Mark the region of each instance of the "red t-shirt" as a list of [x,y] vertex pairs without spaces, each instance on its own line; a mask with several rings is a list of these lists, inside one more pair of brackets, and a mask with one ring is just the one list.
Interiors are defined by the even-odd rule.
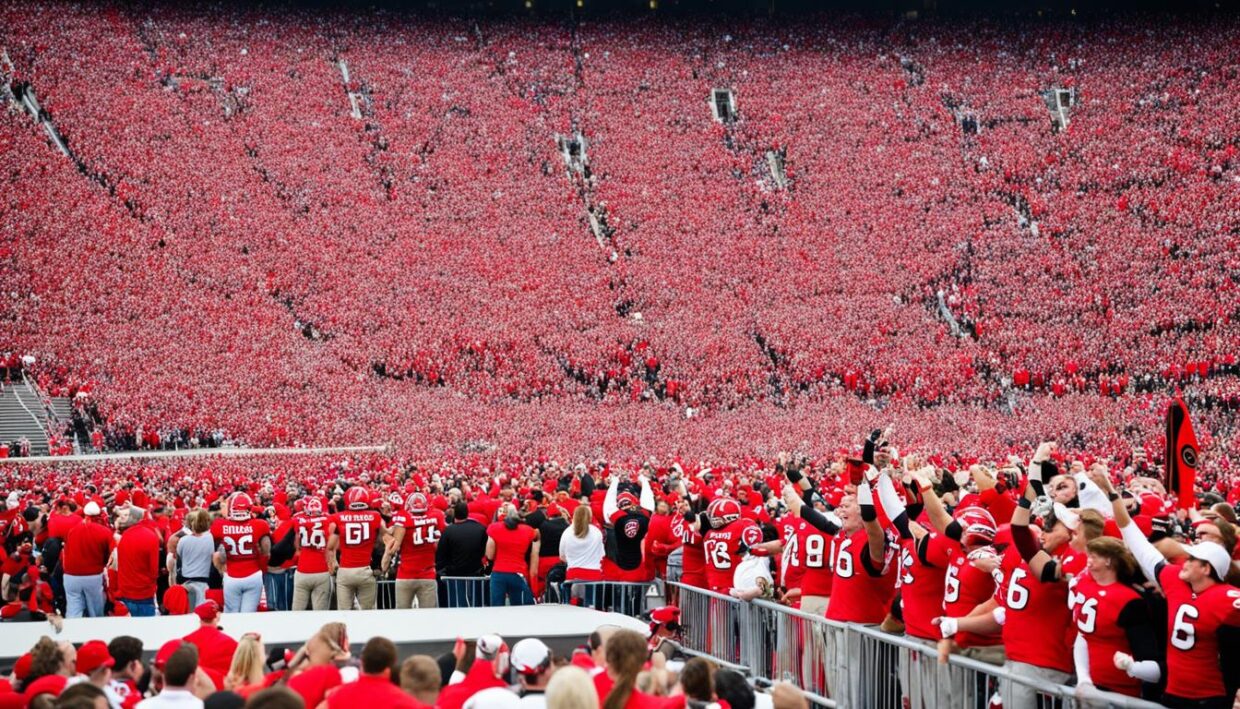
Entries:
[[200,664],[206,669],[214,671],[222,675],[226,675],[230,669],[232,658],[238,645],[237,641],[223,632],[217,627],[204,625],[197,630],[187,635],[182,639],[193,644],[198,648],[200,656]]
[[327,709],[351,709],[355,707],[392,707],[398,709],[429,709],[427,706],[415,700],[404,692],[387,677],[362,674],[355,682],[344,684],[327,696]]
[[1196,699],[1223,696],[1226,692],[1219,661],[1218,632],[1221,626],[1240,627],[1240,589],[1226,584],[1216,584],[1199,595],[1194,594],[1190,586],[1179,578],[1182,564],[1167,565],[1160,570],[1158,579],[1168,603],[1167,693],[1181,698]]
[[303,574],[324,573],[328,571],[326,556],[327,533],[328,517],[296,517],[294,520],[299,548],[297,570]]
[[721,529],[708,531],[703,535],[706,561],[706,577],[710,590],[726,594],[733,588],[733,579],[735,568],[742,560],[739,548],[742,542],[751,547],[763,542],[761,528],[752,519],[742,518],[730,523]]
[[378,538],[382,523],[381,515],[375,510],[340,511],[330,517],[329,533],[339,536],[340,556],[339,564],[341,568],[365,568],[370,566],[375,543]]
[[134,600],[152,600],[156,595],[159,572],[159,552],[161,544],[158,533],[151,527],[145,524],[136,524],[123,533],[117,546],[118,585],[115,593],[118,598]]
[[401,580],[424,579],[436,579],[435,560],[437,544],[446,525],[443,513],[436,509],[431,509],[424,515],[416,515],[406,512],[399,512],[394,516],[393,525],[404,529],[400,552],[400,558],[396,577]]
[[221,545],[225,547],[227,576],[234,578],[244,578],[264,570],[267,560],[261,553],[261,540],[271,535],[270,527],[265,520],[257,519],[238,521],[220,518],[213,522],[211,531],[217,546]]
[[1067,601],[1068,586],[1066,581],[1042,582],[1037,579],[1014,547],[1008,547],[1001,563],[1005,579],[1005,590],[1002,598],[1006,615],[1002,635],[1008,659],[1072,674],[1074,671],[1071,649],[1075,640],[1076,630]]
[[[634,688],[625,704],[625,709],[675,709],[685,706],[685,699],[683,695],[664,698],[646,694]],[[614,686],[614,682],[605,670],[592,677],[599,699],[599,706],[602,706]]]
[[112,530],[100,523],[85,521],[72,529],[67,536],[62,555],[62,564],[64,573],[76,576],[94,575],[101,574],[115,545],[115,541]]
[[508,529],[502,521],[491,524],[487,529],[488,536],[494,541],[496,550],[491,572],[527,574],[529,569],[528,555],[536,533],[532,527],[519,523],[515,529]]
[[71,513],[69,514],[53,514],[49,515],[47,525],[47,536],[50,538],[56,538],[65,539],[69,531],[83,522],[83,518],[76,514]]

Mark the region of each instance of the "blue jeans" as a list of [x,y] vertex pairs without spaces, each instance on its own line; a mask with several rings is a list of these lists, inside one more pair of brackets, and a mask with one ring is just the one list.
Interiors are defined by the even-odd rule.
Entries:
[[446,597],[440,605],[444,607],[454,608],[463,607],[485,607],[487,599],[483,591],[486,580],[485,576],[466,579],[451,579],[443,581],[443,589]]
[[529,585],[521,574],[504,572],[492,572],[490,579],[490,605],[494,607],[504,607],[506,599],[513,606],[535,604]]
[[153,617],[157,615],[156,609],[156,605],[153,599],[143,600],[138,600],[121,598],[120,601],[128,610],[131,617]]
[[104,613],[105,600],[102,574],[82,576],[64,574],[64,583],[67,609],[66,618],[97,617],[102,617]]
[[290,609],[293,589],[293,573],[289,569],[278,573],[264,572],[264,585],[266,593],[268,609],[272,611],[285,611]]

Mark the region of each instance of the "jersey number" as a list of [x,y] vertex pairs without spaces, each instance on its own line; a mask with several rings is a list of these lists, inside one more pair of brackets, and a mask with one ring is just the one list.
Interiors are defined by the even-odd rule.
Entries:
[[441,534],[433,520],[428,522],[415,524],[412,530],[412,542],[414,545],[435,544],[439,539]]
[[326,545],[325,535],[321,524],[316,524],[313,529],[304,526],[300,528],[299,540],[300,546],[315,549],[323,549]]
[[1176,613],[1169,642],[1175,648],[1182,651],[1189,651],[1195,646],[1195,629],[1191,622],[1199,617],[1199,611],[1193,606],[1186,604],[1180,606]]
[[224,541],[227,548],[227,555],[230,557],[244,557],[253,555],[254,551],[253,546],[253,537],[250,533],[242,536],[234,537],[228,536],[224,537]]
[[1080,605],[1078,611],[1079,616],[1077,622],[1078,628],[1080,632],[1090,634],[1094,632],[1096,624],[1096,620],[1098,599],[1094,598],[1089,598]]
[[839,545],[834,557],[835,571],[836,575],[841,578],[850,578],[854,575],[853,560],[849,552],[852,542],[852,538],[845,538]]
[[362,544],[370,539],[370,526],[364,523],[351,522],[344,525],[345,539],[346,544],[352,546],[357,546]]
[[960,591],[960,581],[958,575],[958,568],[954,565],[950,565],[947,569],[945,577],[945,593],[944,600],[949,603],[954,603],[959,599]]
[[1026,577],[1028,574],[1026,570],[1018,567],[1013,570],[1010,578],[1006,600],[1007,608],[1011,610],[1020,610],[1025,608],[1028,604],[1030,594],[1029,590],[1019,584],[1020,580]]
[[720,569],[730,569],[732,565],[727,542],[716,540],[707,540],[704,544],[705,554],[715,568]]
[[825,538],[819,535],[810,535],[805,538],[806,554],[806,566],[809,568],[823,568],[826,564],[825,554],[827,545]]

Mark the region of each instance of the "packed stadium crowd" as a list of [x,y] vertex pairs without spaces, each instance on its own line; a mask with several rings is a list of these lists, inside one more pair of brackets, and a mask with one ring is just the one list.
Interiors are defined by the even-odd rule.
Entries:
[[[3,234],[5,350],[29,355],[43,391],[87,395],[102,448],[182,446],[219,437],[254,445],[392,441],[433,454],[478,441],[536,453],[644,456],[650,451],[770,455],[808,442],[817,449],[850,434],[832,421],[874,418],[873,406],[887,407],[912,444],[992,452],[1055,435],[1099,454],[1122,455],[1156,416],[1161,393],[1182,386],[1214,451],[1238,452],[1228,422],[1240,401],[1237,373],[1235,143],[1237,25],[1232,17],[1051,20],[1027,28],[1012,20],[906,21],[852,17],[808,25],[768,22],[580,21],[567,26],[522,19],[426,19],[392,13],[216,12],[57,3],[6,3],[3,12],[6,85],[35,95],[74,156],[59,155],[29,116],[9,110],[0,119],[7,170]],[[581,135],[586,171],[566,170],[555,137]],[[737,110],[719,123],[705,103],[717,87],[733,91]],[[1059,131],[1043,93],[1054,88],[1074,96]],[[768,153],[782,154],[784,179],[776,182]]]
[[[1240,484],[1223,491],[1166,489],[1161,471],[1138,450],[1123,464],[1075,456],[1045,442],[1031,456],[959,466],[933,455],[899,454],[887,432],[875,431],[848,454],[816,461],[792,454],[739,466],[702,467],[653,461],[632,468],[595,461],[566,466],[553,462],[525,467],[424,468],[382,455],[335,461],[282,458],[8,468],[4,516],[4,620],[32,622],[80,617],[197,613],[208,627],[231,612],[375,609],[383,586],[391,587],[390,609],[570,602],[602,607],[588,583],[673,581],[745,601],[768,599],[832,621],[876,627],[1043,682],[1155,699],[1173,707],[1230,707],[1240,675],[1240,596],[1235,511]],[[951,688],[901,678],[910,707],[952,706]],[[651,612],[653,646],[680,628],[679,610],[672,606]],[[831,657],[824,668],[833,696],[844,697],[859,677],[840,672],[844,659]],[[227,652],[214,652],[218,676],[237,670],[240,654],[231,638]],[[1034,706],[1035,698],[1016,685],[1005,690],[1004,707]]]

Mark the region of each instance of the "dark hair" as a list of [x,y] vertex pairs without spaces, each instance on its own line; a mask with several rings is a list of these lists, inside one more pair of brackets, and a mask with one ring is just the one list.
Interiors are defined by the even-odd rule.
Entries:
[[436,661],[439,667],[441,676],[440,685],[441,689],[447,686],[456,667],[456,659],[452,652],[447,652],[437,656]]
[[384,637],[376,636],[367,641],[361,652],[361,666],[364,673],[373,675],[378,674],[386,670],[395,670],[398,657],[396,647],[392,641]]
[[170,655],[163,669],[166,685],[174,687],[185,687],[198,669],[199,654],[196,646],[187,642],[182,644]]
[[458,522],[464,521],[469,518],[469,512],[467,504],[463,502],[457,502],[454,508],[454,519]]
[[141,660],[143,652],[143,644],[141,640],[132,636],[121,635],[114,638],[108,645],[108,651],[115,663],[116,670],[122,669],[132,661]]
[[107,699],[105,692],[100,688],[88,682],[80,682],[67,688],[54,700],[53,705],[56,709],[95,709],[97,700],[101,698]]
[[679,676],[679,681],[687,698],[695,700],[710,701],[714,698],[713,677],[716,668],[711,662],[703,658],[696,657],[687,661],[683,667]]
[[245,706],[246,701],[245,698],[235,692],[225,690],[221,690],[211,694],[204,699],[204,709],[240,709]]
[[737,670],[723,669],[715,673],[714,684],[716,694],[720,700],[726,700],[733,709],[753,709],[755,705],[755,698],[753,690],[743,676]]
[[301,695],[284,686],[273,686],[257,692],[250,696],[244,705],[246,709],[305,709],[305,702]]

